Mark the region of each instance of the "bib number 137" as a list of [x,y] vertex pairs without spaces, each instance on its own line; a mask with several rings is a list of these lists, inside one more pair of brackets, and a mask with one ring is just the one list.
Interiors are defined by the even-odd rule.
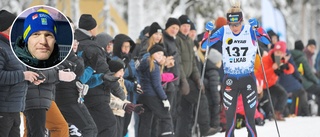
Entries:
[[229,56],[233,56],[237,57],[242,56],[246,56],[247,50],[248,52],[248,47],[231,47],[233,48],[227,47],[226,49]]

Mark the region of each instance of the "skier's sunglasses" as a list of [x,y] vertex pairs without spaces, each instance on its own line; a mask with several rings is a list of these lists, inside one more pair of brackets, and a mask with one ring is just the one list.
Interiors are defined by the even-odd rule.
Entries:
[[231,27],[239,27],[241,24],[241,22],[237,22],[239,23],[229,23],[227,24]]

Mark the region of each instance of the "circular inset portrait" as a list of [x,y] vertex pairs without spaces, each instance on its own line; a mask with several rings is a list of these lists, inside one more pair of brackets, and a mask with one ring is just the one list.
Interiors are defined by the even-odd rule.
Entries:
[[63,13],[53,7],[42,5],[31,7],[23,11],[16,19],[13,23],[11,32],[10,33],[10,41],[11,47],[15,55],[22,63],[31,68],[41,70],[53,68],[63,62],[72,50],[71,48],[73,40],[73,34],[72,29],[70,23],[67,18]]

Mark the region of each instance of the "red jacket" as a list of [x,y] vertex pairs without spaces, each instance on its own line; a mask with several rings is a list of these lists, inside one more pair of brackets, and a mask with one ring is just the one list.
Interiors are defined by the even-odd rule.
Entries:
[[[274,61],[273,61],[271,56],[273,55],[273,50],[271,50],[268,55],[263,57],[262,60],[264,67],[266,75],[267,80],[268,82],[268,86],[270,87],[274,85],[275,85],[278,80],[278,75],[275,73],[273,68],[272,68]],[[262,79],[264,82],[263,88],[266,89],[266,82],[264,81],[264,77],[263,73],[262,68],[260,65],[258,69],[255,73],[257,80],[261,81]],[[294,71],[294,66],[292,64],[288,63],[288,69],[285,69],[283,72],[286,74],[292,74]]]

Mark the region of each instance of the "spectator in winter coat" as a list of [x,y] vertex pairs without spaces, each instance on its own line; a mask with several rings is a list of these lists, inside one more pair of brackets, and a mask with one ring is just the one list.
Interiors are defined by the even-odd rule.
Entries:
[[[35,85],[29,85],[26,100],[26,108],[24,114],[26,117],[26,127],[28,136],[45,136],[46,126],[50,131],[54,130],[57,132],[50,132],[50,136],[57,137],[65,137],[69,136],[68,126],[65,120],[57,107],[54,101],[55,85],[59,80],[63,80],[63,77],[58,76],[58,72],[57,69],[50,69],[48,70],[38,71],[39,75],[39,78],[42,77],[40,82]],[[16,54],[23,62],[32,67],[41,68],[45,68],[54,66],[60,62],[59,57],[59,49],[56,43],[56,29],[55,22],[49,14],[47,10],[39,9],[39,10],[28,15],[24,22],[24,33],[23,38],[19,37],[16,43],[15,42],[14,50]]]
[[168,59],[172,58],[170,57],[171,55],[174,62],[174,66],[172,66],[164,67],[163,72],[169,72],[174,74],[178,79],[172,82],[167,83],[163,90],[165,90],[168,97],[168,99],[171,105],[171,109],[170,110],[172,117],[174,123],[175,123],[178,116],[177,113],[177,94],[181,94],[179,92],[179,87],[180,79],[179,81],[180,75],[180,65],[181,59],[179,55],[180,54],[177,48],[177,46],[175,40],[179,30],[181,24],[179,20],[175,18],[169,18],[166,23],[165,25],[165,29],[163,33],[163,44],[166,55],[167,53],[167,57]]
[[152,46],[157,43],[163,43],[163,35],[161,26],[156,22],[153,22],[150,26],[149,32],[148,35],[149,33],[149,38],[144,41],[142,41],[141,46],[141,48],[139,52],[139,58],[141,59],[144,55],[144,54],[148,53],[147,50]]
[[24,111],[25,107],[25,102],[26,94],[28,87],[28,82],[32,83],[39,84],[37,77],[40,76],[36,73],[31,71],[27,71],[25,66],[21,63],[18,60],[14,55],[10,47],[9,38],[9,33],[11,29],[11,25],[17,16],[5,10],[1,10],[0,13],[0,73],[1,77],[0,78],[0,87],[1,85],[0,94],[0,135],[4,137],[20,137],[20,123],[21,125],[20,116],[20,112]]
[[[302,77],[301,81],[304,88],[309,93],[307,94],[311,95],[313,94],[317,96],[317,101],[319,107],[320,105],[320,86],[317,78],[313,72],[311,67],[310,67],[306,57],[304,53],[303,52],[304,47],[302,41],[301,42],[300,40],[295,42],[295,49],[293,50],[291,50],[292,57],[298,67],[298,71],[299,71]],[[320,108],[318,111],[318,116],[320,113]]]
[[313,58],[314,53],[315,55],[316,45],[316,41],[313,39],[309,39],[307,45],[303,51],[305,54],[307,58],[308,62],[310,66],[311,69],[312,67],[312,71],[315,72],[314,68],[313,65],[314,67]]
[[[114,115],[116,116],[117,122],[117,137],[122,137],[124,136],[123,133],[124,128],[128,128],[124,126],[124,120],[125,112],[129,114],[130,114],[134,111],[138,113],[139,114],[143,113],[144,109],[143,109],[141,104],[136,105],[127,100],[128,99],[122,100],[112,94],[111,95],[110,106],[113,111]],[[108,63],[110,67],[110,71],[113,72],[114,72],[115,77],[120,77],[120,79],[118,81],[123,89],[125,96],[127,96],[127,91],[124,83],[124,79],[122,78],[124,74],[125,65],[123,61],[119,59],[117,60],[110,60]]]
[[75,54],[73,49],[67,58],[59,67],[65,71],[68,70],[73,71],[77,75],[76,79],[69,82],[61,82],[56,85],[56,102],[61,112],[66,120],[70,126],[74,126],[79,130],[76,132],[70,131],[70,135],[71,134],[83,137],[97,137],[98,130],[94,121],[87,108],[82,100],[84,96],[88,90],[88,85],[81,84],[79,81],[79,77],[83,74],[84,70],[84,66],[83,59]]
[[201,83],[199,69],[198,71],[195,55],[193,50],[194,44],[193,40],[189,37],[188,36],[188,35],[190,31],[190,27],[191,21],[187,15],[182,15],[178,18],[181,24],[179,32],[176,39],[176,43],[179,53],[181,59],[180,66],[180,93],[178,98],[180,98],[179,100],[180,108],[178,112],[179,116],[177,120],[176,127],[176,136],[181,137],[191,136],[191,128],[192,124],[193,110],[194,102],[188,101],[186,97],[189,93],[190,92],[194,92],[198,93],[198,90],[194,91],[191,91],[189,86],[188,79],[190,79],[190,82],[194,82],[198,89],[204,88],[202,83],[201,85]]
[[[94,82],[90,84],[96,84],[94,87],[90,88],[87,94],[84,99],[86,101],[84,102],[88,109],[95,122],[98,129],[98,137],[114,137],[116,133],[116,119],[109,105],[110,98],[107,96],[111,90],[120,92],[122,89],[117,81],[119,78],[113,76],[109,69],[104,51],[97,44],[94,40],[97,33],[97,27],[96,20],[89,14],[82,14],[79,20],[79,28],[75,30],[75,37],[79,42],[78,53],[83,59],[85,68],[91,68],[91,73],[97,74]],[[86,70],[83,75],[87,75]],[[89,84],[84,82],[83,84]]]
[[272,30],[268,30],[267,32],[271,40],[271,45],[268,45],[268,48],[271,49],[273,48],[272,44],[273,45],[279,41],[279,35],[278,35],[271,29]]
[[[289,112],[289,116],[290,114],[292,115],[293,114],[297,116],[310,116],[309,108],[308,103],[307,93],[300,82],[302,82],[302,79],[300,73],[297,71],[295,63],[292,58],[289,51],[286,53],[290,55],[290,59],[287,61],[290,63],[294,66],[294,71],[293,73],[288,75],[283,73],[279,75],[279,84],[283,86],[286,90],[288,95],[288,97],[292,99],[292,103],[290,104],[288,104]],[[297,105],[298,103],[298,107]]]
[[[284,121],[282,114],[284,110],[287,103],[287,94],[285,89],[277,82],[279,78],[279,75],[283,73],[286,74],[291,74],[294,72],[294,68],[292,64],[288,63],[289,58],[286,54],[286,43],[281,41],[276,43],[273,49],[274,50],[270,50],[268,55],[263,57],[262,60],[264,67],[267,82],[269,87],[266,87],[266,81],[265,80],[263,86],[264,92],[264,96],[261,100],[261,102],[269,98],[268,97],[266,92],[267,92],[266,88],[270,89],[271,98],[274,106],[273,106],[275,110],[275,118],[280,121]],[[255,74],[258,81],[264,80],[264,76],[263,71],[261,66],[256,73],[255,71]],[[268,116],[271,111],[269,107],[266,111],[265,109],[265,111]]]
[[106,53],[107,58],[112,58],[113,54],[113,37],[112,37],[108,34],[104,32],[101,33],[96,36],[96,39],[95,39],[99,47],[100,46]]
[[16,45],[14,47],[14,51],[19,59],[27,65],[36,68],[47,68],[52,67],[60,62],[59,48],[56,42],[57,35],[57,31],[55,22],[51,16],[49,15],[48,11],[43,9],[39,9],[39,10],[28,15],[26,19],[24,20],[23,37],[18,37],[16,41]]
[[220,105],[221,103],[221,98],[220,94],[221,86],[219,72],[219,70],[222,64],[222,56],[220,52],[215,49],[210,49],[208,55],[208,60],[206,66],[205,75],[205,79],[204,81],[206,89],[206,95],[208,100],[210,116],[210,126],[214,128],[219,128],[220,126],[220,115],[219,115],[221,107]]
[[160,78],[161,71],[161,67],[159,63],[162,59],[164,55],[163,45],[157,44],[151,47],[149,51],[150,55],[148,58],[143,59],[138,69],[139,73],[141,76],[141,87],[145,94],[141,94],[139,98],[139,102],[143,104],[145,109],[144,113],[140,115],[140,119],[139,130],[138,134],[142,137],[147,137],[151,136],[151,131],[152,119],[153,115],[159,119],[159,133],[161,137],[174,137],[174,132],[172,120],[170,113],[170,104],[161,84],[161,76]]
[[[128,93],[127,100],[135,104],[137,103],[137,99],[140,93],[141,94],[142,93],[140,87],[139,77],[137,71],[136,73],[135,63],[133,59],[131,58],[131,54],[135,47],[135,44],[133,40],[128,36],[124,34],[119,34],[115,36],[114,41],[113,55],[112,60],[118,60],[118,59],[122,60],[125,64],[126,68],[125,68],[123,77],[125,86]],[[124,127],[128,127],[127,123],[131,125],[129,125],[129,130],[130,134],[138,130],[138,116],[134,113],[126,113],[125,116],[125,122],[126,120]],[[136,123],[134,124],[130,122],[132,115],[134,115],[134,120],[135,118]],[[124,134],[128,133],[127,132],[127,128],[125,128]],[[134,127],[134,130],[131,128],[132,127]]]

